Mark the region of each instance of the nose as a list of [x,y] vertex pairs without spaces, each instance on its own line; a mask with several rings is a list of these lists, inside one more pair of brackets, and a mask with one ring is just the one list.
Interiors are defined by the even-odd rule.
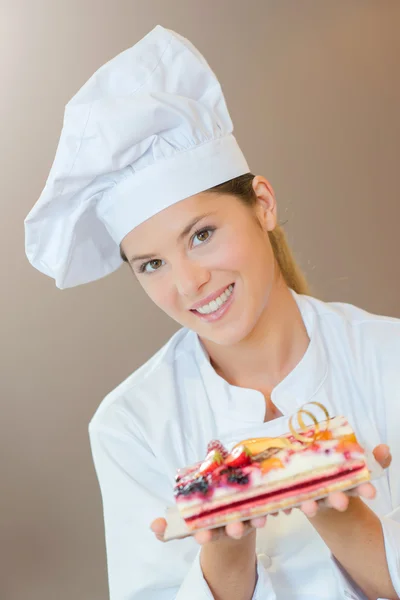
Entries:
[[207,268],[194,261],[192,261],[187,258],[179,262],[179,265],[175,265],[174,272],[175,285],[180,295],[190,298],[196,298],[197,294],[204,284],[208,282],[210,278],[210,273]]

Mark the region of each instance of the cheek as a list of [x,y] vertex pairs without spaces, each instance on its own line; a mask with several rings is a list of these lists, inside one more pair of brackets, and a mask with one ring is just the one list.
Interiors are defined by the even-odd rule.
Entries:
[[204,260],[204,265],[211,271],[215,270],[234,271],[241,271],[248,265],[254,255],[254,250],[250,236],[239,235],[234,232],[229,232],[229,234],[218,240],[218,244],[213,245],[208,252]]
[[165,312],[172,313],[176,304],[176,297],[175,288],[171,284],[166,277],[157,277],[155,276],[153,280],[147,281],[138,281],[149,298],[160,308]]
[[216,268],[247,273],[254,271],[258,273],[261,265],[268,270],[268,265],[271,260],[271,254],[272,250],[267,239],[258,231],[250,231],[246,236],[236,236],[235,238],[228,240],[220,246],[212,266]]

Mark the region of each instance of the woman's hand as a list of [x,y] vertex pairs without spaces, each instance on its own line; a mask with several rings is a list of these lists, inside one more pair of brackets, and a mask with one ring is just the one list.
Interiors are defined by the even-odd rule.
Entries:
[[[346,511],[349,505],[350,497],[357,496],[367,499],[373,499],[376,494],[376,489],[373,484],[369,483],[363,483],[349,492],[333,492],[326,498],[320,501],[307,501],[302,504],[300,508],[305,515],[310,518],[314,517],[322,509],[330,508],[342,512]],[[381,444],[373,450],[375,458],[380,465],[384,469],[389,467],[392,459],[389,447],[385,444]]]
[[[195,533],[194,538],[201,546],[212,541],[220,540],[224,538],[227,539],[238,540],[245,537],[257,528],[264,528],[266,521],[266,516],[262,517],[258,517],[244,522],[233,522],[224,527],[213,529],[199,531]],[[152,522],[151,527],[152,530],[160,541],[164,541],[163,537],[167,524],[165,518],[157,518]]]

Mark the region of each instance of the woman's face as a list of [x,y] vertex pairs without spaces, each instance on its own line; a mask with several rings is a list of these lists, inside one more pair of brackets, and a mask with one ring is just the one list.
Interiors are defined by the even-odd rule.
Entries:
[[251,334],[266,306],[274,279],[274,258],[267,231],[273,229],[276,223],[276,208],[273,193],[267,181],[258,176],[252,183],[258,199],[253,207],[247,206],[235,197],[206,192],[195,195],[164,210],[136,228],[124,238],[121,247],[142,287],[155,304],[181,325],[195,331],[201,337],[218,344],[231,345],[239,342]]

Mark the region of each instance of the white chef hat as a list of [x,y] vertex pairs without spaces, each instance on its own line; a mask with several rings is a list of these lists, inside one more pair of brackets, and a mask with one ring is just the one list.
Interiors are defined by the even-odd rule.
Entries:
[[203,57],[189,41],[173,32],[157,26],[139,42],[104,65],[91,77],[66,106],[62,131],[54,161],[41,196],[25,219],[25,246],[27,257],[34,267],[54,279],[58,288],[67,288],[98,279],[116,270],[122,263],[119,245],[127,233],[158,212],[183,199],[248,172],[249,168],[234,136],[232,123],[219,82]]

